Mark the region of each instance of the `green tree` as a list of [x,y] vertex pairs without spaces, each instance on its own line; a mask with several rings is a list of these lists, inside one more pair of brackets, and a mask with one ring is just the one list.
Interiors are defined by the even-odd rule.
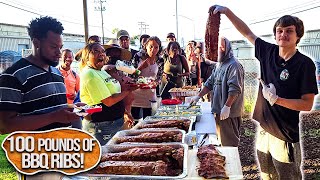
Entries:
[[117,34],[120,29],[119,28],[116,28],[112,29],[112,34]]

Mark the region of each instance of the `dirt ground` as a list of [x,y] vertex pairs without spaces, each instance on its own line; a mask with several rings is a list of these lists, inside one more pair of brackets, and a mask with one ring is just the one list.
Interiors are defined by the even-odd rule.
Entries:
[[[301,125],[300,123],[301,144],[303,151],[302,172],[305,179],[320,179],[320,111],[314,111],[309,113],[301,113],[300,119]],[[256,125],[255,121],[248,119],[244,119],[241,129],[240,143],[239,150],[240,157],[244,179],[260,179],[258,164],[256,157],[255,145],[256,129]]]

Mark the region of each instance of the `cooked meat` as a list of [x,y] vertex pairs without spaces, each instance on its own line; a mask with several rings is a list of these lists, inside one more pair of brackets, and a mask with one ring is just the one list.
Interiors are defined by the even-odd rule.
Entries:
[[206,26],[205,35],[205,52],[206,58],[216,62],[218,57],[218,38],[219,34],[220,18],[220,13],[215,14],[211,13],[209,13],[209,15]]
[[[166,162],[168,162],[168,156],[169,156],[173,155],[171,154],[177,151],[176,149],[169,146],[164,146],[159,148],[149,147],[136,147],[123,152],[115,153],[107,153],[103,154],[101,158],[101,162],[107,161],[153,161],[162,160]],[[183,153],[182,156],[183,158]]]
[[148,175],[159,176],[163,176],[167,175],[167,170],[168,168],[166,163],[162,161],[151,161],[147,162],[139,161],[106,161],[99,164],[96,170],[96,173],[101,174],[108,174],[129,175]]
[[160,121],[157,121],[153,123],[151,123],[145,124],[139,127],[139,129],[148,128],[172,128],[176,127],[180,129],[185,130],[187,132],[188,132],[191,121],[189,120],[164,120]]
[[203,159],[207,157],[208,155],[211,156],[216,156],[218,158],[224,158],[224,157],[219,155],[219,153],[216,149],[213,144],[208,144],[210,145],[203,146],[198,149],[197,156],[199,159]]
[[179,149],[173,152],[172,156],[178,163],[178,167],[181,168],[183,167],[184,150],[184,148],[179,148]]
[[182,142],[182,133],[179,132],[179,133],[171,131],[168,131],[164,132],[150,132],[142,133],[138,135],[134,136],[130,136],[118,137],[117,139],[117,143],[132,142],[150,142],[154,143],[171,142]]
[[219,178],[228,179],[228,176],[226,175],[226,171],[224,167],[225,165],[225,157],[219,154],[217,150],[214,145],[211,144],[200,147],[197,153],[197,157],[199,158],[200,164],[198,171],[199,176],[201,176],[207,178]]

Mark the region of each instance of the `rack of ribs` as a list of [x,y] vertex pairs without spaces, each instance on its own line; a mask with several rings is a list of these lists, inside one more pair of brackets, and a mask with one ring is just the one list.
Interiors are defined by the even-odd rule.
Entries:
[[199,158],[200,164],[198,171],[199,176],[201,176],[209,179],[214,178],[219,178],[228,179],[228,176],[226,175],[225,164],[225,157],[219,154],[218,150],[211,144],[200,147],[197,153],[197,157]]
[[157,147],[135,147],[126,151],[122,152],[114,153],[107,153],[103,154],[101,158],[101,162],[107,161],[153,161],[162,160],[167,162],[167,158],[177,151],[175,148],[168,146],[163,146],[159,148]]
[[108,174],[129,175],[142,175],[159,176],[163,176],[167,175],[168,166],[167,165],[164,161],[151,161],[147,162],[141,161],[106,161],[99,164],[96,170],[96,173],[101,174]]
[[[209,13],[209,16],[207,20],[205,34],[205,54],[206,58],[216,62],[218,57],[218,38],[219,34],[220,18],[220,13],[212,14],[214,13]],[[212,11],[209,12],[213,12],[213,9]]]
[[171,142],[182,142],[182,133],[179,132],[179,133],[172,131],[166,131],[164,132],[147,132],[143,133],[133,136],[128,136],[118,137],[116,138],[116,142],[120,144],[120,143],[129,142],[150,142],[154,143]]
[[188,132],[191,121],[189,120],[163,120],[161,121],[157,121],[152,123],[144,124],[137,128],[140,128],[138,129],[149,128],[172,128],[176,127],[180,129],[185,130],[187,132]]

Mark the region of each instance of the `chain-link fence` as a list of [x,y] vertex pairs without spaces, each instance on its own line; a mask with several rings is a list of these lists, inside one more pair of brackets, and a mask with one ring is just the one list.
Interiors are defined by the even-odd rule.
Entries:
[[258,60],[254,59],[239,59],[240,63],[243,65],[245,73],[244,82],[244,109],[246,113],[249,113],[253,111],[253,110],[257,95],[259,82],[258,81],[257,77],[260,77],[259,63]]

